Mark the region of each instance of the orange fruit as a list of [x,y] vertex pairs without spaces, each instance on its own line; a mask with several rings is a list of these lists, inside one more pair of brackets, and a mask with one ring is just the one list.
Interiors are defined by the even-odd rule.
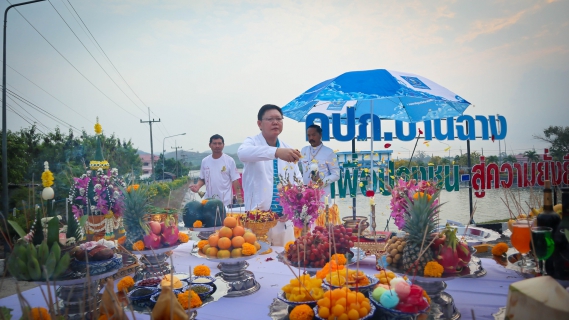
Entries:
[[219,235],[217,234],[213,234],[209,236],[208,240],[210,247],[217,247],[218,242],[219,238]]
[[231,257],[233,258],[237,258],[242,256],[242,249],[240,248],[236,248],[231,251]]
[[250,232],[246,232],[243,237],[247,243],[254,245],[257,240],[255,235],[254,234]]
[[232,239],[231,240],[232,246],[235,248],[241,248],[243,244],[245,241],[243,237],[241,236],[237,236]]
[[245,229],[241,226],[237,226],[233,228],[233,236],[243,236],[245,233]]
[[222,227],[219,231],[219,236],[222,237],[232,238],[233,234],[232,230],[230,228],[226,227]]
[[223,225],[226,227],[233,228],[237,226],[237,219],[236,219],[233,217],[226,217],[224,220]]
[[225,237],[221,237],[218,242],[218,246],[220,249],[225,250],[229,249],[231,246],[232,242],[229,238]]
[[217,258],[219,259],[223,259],[230,258],[231,254],[229,250],[219,250],[217,253]]
[[213,246],[209,248],[208,249],[206,253],[206,255],[212,257],[216,257],[218,253],[218,251],[217,247],[213,247]]
[[206,244],[206,246],[205,244],[201,250],[203,253],[206,253],[208,248],[211,246],[208,244]]

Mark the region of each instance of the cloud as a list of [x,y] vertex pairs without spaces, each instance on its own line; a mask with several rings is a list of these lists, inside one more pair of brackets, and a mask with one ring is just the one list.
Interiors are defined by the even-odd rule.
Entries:
[[503,29],[513,25],[517,23],[528,11],[527,9],[519,12],[511,16],[489,20],[484,21],[482,20],[478,20],[474,22],[474,26],[470,32],[458,38],[457,41],[461,43],[469,42],[481,35],[495,33]]

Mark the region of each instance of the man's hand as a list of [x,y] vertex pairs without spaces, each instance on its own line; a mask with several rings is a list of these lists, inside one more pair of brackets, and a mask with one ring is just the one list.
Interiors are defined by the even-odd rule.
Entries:
[[199,191],[200,187],[198,185],[194,184],[193,184],[189,186],[189,188],[192,192],[197,193]]
[[301,157],[301,154],[299,150],[288,148],[278,148],[275,154],[276,157],[283,160],[288,162],[292,162],[296,163]]

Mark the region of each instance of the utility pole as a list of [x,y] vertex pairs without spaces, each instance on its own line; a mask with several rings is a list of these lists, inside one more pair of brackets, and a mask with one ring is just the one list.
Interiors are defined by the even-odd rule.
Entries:
[[160,122],[160,119],[156,121],[157,120],[152,119],[151,121],[150,116],[150,110],[148,107],[148,121],[144,121],[140,120],[140,123],[148,123],[150,128],[150,134],[151,154],[151,165],[152,169],[153,181],[155,181],[154,162],[153,146],[152,131],[152,124],[155,122]]
[[182,146],[177,146],[177,143],[175,139],[175,147],[170,147],[173,149],[175,149],[176,169],[176,174],[178,178],[179,176],[179,170],[178,163],[178,159],[177,154],[178,154],[177,150],[182,148]]

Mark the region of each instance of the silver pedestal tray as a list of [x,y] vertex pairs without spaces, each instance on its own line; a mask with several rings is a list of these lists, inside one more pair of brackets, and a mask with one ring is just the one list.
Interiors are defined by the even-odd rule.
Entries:
[[256,280],[253,272],[246,270],[248,264],[246,261],[255,257],[269,249],[270,245],[264,242],[259,242],[261,247],[256,254],[249,256],[244,256],[237,258],[217,259],[219,258],[210,258],[202,253],[200,253],[196,246],[192,251],[192,255],[212,261],[219,262],[218,268],[221,272],[217,273],[214,277],[219,277],[229,283],[230,289],[226,297],[240,297],[252,294],[259,290],[261,286]]
[[[100,280],[111,277],[119,271],[119,269],[115,269],[105,273],[88,277],[83,273],[76,272],[69,275],[75,279],[52,281],[48,285],[57,287],[56,292],[57,300],[55,306],[59,313],[68,316],[68,319],[84,319],[89,317],[92,312],[98,308],[101,297],[99,293],[101,289]],[[35,283],[42,285],[47,285],[47,283],[36,281]]]
[[[464,238],[465,241],[471,246],[477,245],[492,241],[496,241],[500,238],[501,234],[493,230],[485,228],[476,227],[468,226],[470,227],[454,226],[449,226],[452,228],[456,228],[457,230],[456,236],[460,239]],[[437,231],[440,231],[446,227],[440,226]]]
[[[413,283],[422,287],[427,293],[431,299],[431,306],[436,305],[436,307],[440,312],[438,319],[448,319],[455,320],[460,319],[461,315],[454,303],[454,300],[452,296],[444,291],[447,286],[445,282],[456,278],[477,278],[486,275],[486,271],[482,266],[481,260],[478,257],[472,256],[470,262],[467,267],[465,267],[461,273],[453,274],[443,274],[441,278],[435,278],[415,276],[408,276]],[[394,272],[403,273],[403,271],[390,266],[388,266],[388,269]]]
[[142,255],[139,259],[141,266],[137,269],[133,278],[136,281],[142,280],[148,278],[157,277],[161,277],[166,274],[170,274],[171,272],[175,272],[174,267],[169,265],[168,260],[167,252],[176,249],[179,245],[173,245],[175,246],[166,247],[153,250],[148,250],[138,251],[134,250],[130,253],[137,255]]
[[193,232],[197,232],[197,238],[201,240],[208,240],[209,236],[217,231],[223,227],[223,225],[219,226],[206,228],[188,228],[189,230]]

